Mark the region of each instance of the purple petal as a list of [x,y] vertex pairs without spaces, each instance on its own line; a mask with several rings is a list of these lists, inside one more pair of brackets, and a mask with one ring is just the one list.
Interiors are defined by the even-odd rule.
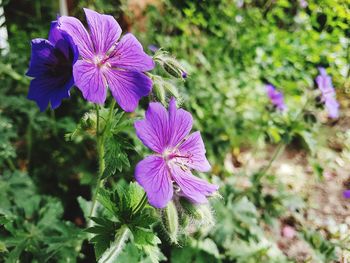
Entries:
[[67,81],[61,78],[47,77],[38,77],[40,78],[33,79],[30,84],[28,95],[28,99],[35,101],[39,107],[40,111],[44,111],[47,107],[49,102],[51,101],[51,105],[52,109],[57,108],[61,103],[62,99],[70,97],[69,91],[73,84],[73,79]]
[[94,54],[94,48],[91,40],[89,35],[87,31],[81,22],[77,19],[73,17],[67,16],[62,16],[58,19],[59,29],[60,29],[64,31],[69,35],[70,35],[74,42],[77,46],[80,54],[83,58],[88,59],[92,59]]
[[206,172],[210,170],[212,168],[211,167],[205,155],[206,152],[204,144],[199,131],[193,133],[180,145],[178,150],[179,150],[181,156],[188,156],[188,158],[181,158],[182,161],[185,161],[187,166],[191,168],[202,172]]
[[112,16],[100,14],[90,9],[84,8],[84,10],[87,20],[89,26],[91,39],[93,43],[95,50],[95,54],[102,55],[106,54],[112,46],[116,43],[120,36],[122,31],[118,23]]
[[122,109],[127,112],[133,112],[138,105],[139,101],[142,97],[147,96],[150,92],[152,88],[152,81],[144,74],[140,72],[132,71],[128,71],[116,70],[108,68],[104,68],[104,74],[107,80],[109,88],[111,91],[113,96],[116,100]]
[[344,198],[348,198],[346,199],[350,198],[350,190],[347,190],[343,191],[343,194]]
[[330,98],[325,101],[325,105],[327,109],[329,117],[334,119],[339,117],[339,104],[334,97],[332,98]]
[[147,157],[143,160],[138,163],[135,169],[135,176],[136,180],[144,189],[146,191],[149,202],[152,206],[159,208],[164,208],[171,199],[173,195],[173,188],[168,169],[165,162],[162,158],[157,156],[152,155]]
[[55,65],[57,62],[57,57],[55,56],[54,49],[53,45],[47,40],[43,39],[33,39],[31,43],[32,50],[30,64],[29,68],[26,74],[27,76],[34,77],[40,76],[49,72],[49,68],[48,65]]
[[151,70],[154,68],[155,64],[152,58],[145,53],[142,46],[138,40],[133,35],[129,33],[122,37],[121,41],[117,44],[116,48],[112,53],[108,61],[112,66],[129,70],[141,71],[143,72]]
[[180,188],[181,190],[180,195],[184,196],[192,202],[201,204],[203,203],[207,203],[207,198],[205,197],[212,194],[218,190],[218,186],[209,183],[204,180],[197,177],[193,176],[190,170],[186,170],[176,164],[172,164],[170,167],[172,177]]
[[50,27],[49,35],[48,39],[54,46],[58,41],[63,39],[62,32],[58,27],[58,22],[56,21],[52,21]]
[[325,73],[320,75],[319,74],[316,78],[316,82],[320,91],[324,93],[325,92],[329,92],[329,90],[333,90],[332,80],[330,76],[324,74],[327,74]]
[[75,81],[76,86],[80,89],[83,94],[84,98],[93,103],[103,104],[106,100],[107,88],[104,82],[103,76],[100,69],[95,65],[87,61],[83,60],[78,60],[73,67],[73,73]]
[[169,142],[169,145],[174,147],[178,145],[178,143],[182,141],[189,133],[192,127],[193,120],[191,114],[188,112],[182,109],[177,109],[176,106],[176,102],[174,98],[171,98],[169,105],[169,127],[171,134]]
[[161,103],[150,103],[148,109],[146,113],[146,119],[144,120],[136,121],[134,125],[136,130],[136,133],[138,137],[143,143],[145,145],[153,151],[161,154],[166,149],[169,136],[169,120],[168,113]]

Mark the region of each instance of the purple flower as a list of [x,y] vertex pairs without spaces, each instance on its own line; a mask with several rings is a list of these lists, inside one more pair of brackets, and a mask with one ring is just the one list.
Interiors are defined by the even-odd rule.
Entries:
[[146,191],[150,204],[158,208],[164,208],[172,198],[175,190],[178,195],[183,196],[195,203],[207,203],[206,197],[217,191],[218,187],[192,175],[191,168],[203,172],[209,171],[211,168],[205,156],[206,151],[199,131],[189,135],[192,125],[192,117],[190,113],[182,109],[177,109],[175,99],[172,97],[169,107],[169,112],[163,107],[161,103],[150,103],[145,119],[135,122],[136,133],[140,140],[149,148],[155,152],[138,163],[135,170],[135,176],[137,181]]
[[134,111],[137,106],[140,99],[149,94],[152,88],[152,81],[143,73],[154,68],[154,63],[151,57],[144,53],[142,46],[136,38],[131,34],[127,34],[118,41],[122,31],[116,20],[111,15],[103,15],[88,9],[84,9],[89,29],[89,33],[79,20],[73,17],[63,16],[59,18],[59,27],[70,35],[78,47],[81,59],[76,62],[73,68],[73,73],[76,85],[82,92],[85,99],[95,103],[102,104],[106,101],[107,89],[107,85],[116,100],[123,110],[130,112]]
[[269,98],[271,102],[275,107],[281,111],[284,111],[286,108],[285,101],[284,103],[284,98],[282,92],[277,91],[273,85],[269,84],[267,84],[266,87],[266,91]]
[[336,99],[336,94],[333,86],[331,77],[327,74],[325,69],[321,67],[319,69],[320,73],[316,78],[316,82],[320,91],[321,91],[322,95],[322,101],[323,101],[328,112],[328,116],[331,118],[338,118],[339,116],[339,104]]
[[343,191],[343,197],[349,199],[350,197],[350,190],[347,190]]
[[305,0],[299,0],[300,7],[305,8],[308,6],[308,2]]
[[148,49],[154,53],[156,53],[159,49],[159,47],[155,45],[152,44],[148,46]]
[[39,107],[41,111],[45,111],[50,101],[53,110],[60,106],[62,99],[70,97],[70,90],[74,83],[72,71],[73,64],[78,60],[78,50],[70,36],[64,32],[60,31],[57,27],[57,21],[52,21],[48,40],[39,38],[33,39],[31,43],[32,47],[32,51],[30,65],[26,75],[34,78],[30,84],[28,95],[28,99],[35,101]]

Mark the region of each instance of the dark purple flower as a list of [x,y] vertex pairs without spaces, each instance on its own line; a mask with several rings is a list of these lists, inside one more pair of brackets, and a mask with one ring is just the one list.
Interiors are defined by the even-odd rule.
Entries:
[[127,34],[118,41],[122,31],[116,20],[111,15],[103,15],[88,9],[84,9],[88,24],[89,33],[79,20],[73,17],[63,16],[59,18],[59,27],[70,35],[78,47],[81,59],[76,62],[73,68],[73,73],[76,85],[82,92],[85,99],[95,103],[102,104],[106,101],[107,89],[108,86],[113,96],[124,111],[131,112],[135,110],[141,97],[148,95],[152,88],[152,81],[143,73],[154,68],[154,63],[151,57],[144,53],[142,46],[136,38],[131,34]]
[[184,196],[194,203],[207,203],[206,197],[217,191],[218,187],[192,175],[191,168],[203,172],[209,171],[211,168],[205,156],[206,151],[199,131],[189,135],[192,125],[192,117],[190,113],[182,109],[177,109],[175,99],[171,98],[168,112],[160,103],[150,103],[145,120],[135,121],[135,127],[137,135],[143,144],[155,152],[138,163],[135,170],[135,176],[137,181],[146,191],[150,204],[158,208],[164,208],[173,196],[174,188],[178,195]]
[[327,74],[325,69],[321,67],[319,69],[320,73],[316,78],[316,82],[320,91],[321,91],[322,95],[322,101],[323,101],[328,112],[328,116],[331,118],[338,118],[339,116],[339,104],[336,99],[336,94],[333,86],[331,77]]
[[284,111],[286,108],[285,101],[284,103],[284,98],[282,92],[277,91],[273,85],[269,84],[267,84],[266,87],[266,92],[271,102],[275,107],[281,111]]
[[26,75],[35,78],[31,81],[27,99],[35,100],[41,111],[45,111],[50,101],[53,110],[60,106],[62,99],[70,97],[70,90],[74,83],[72,70],[73,64],[78,60],[78,50],[72,39],[67,33],[60,31],[57,27],[57,21],[52,21],[48,40],[38,38],[31,41],[32,51],[30,65]]
[[343,191],[343,197],[349,199],[350,197],[350,190],[347,190]]

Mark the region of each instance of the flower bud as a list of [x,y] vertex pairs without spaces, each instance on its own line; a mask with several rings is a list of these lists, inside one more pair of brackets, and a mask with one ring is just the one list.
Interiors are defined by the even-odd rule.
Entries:
[[180,203],[183,210],[195,223],[198,227],[199,225],[210,228],[214,225],[214,218],[211,210],[209,204],[205,204],[197,205],[199,204],[194,204],[190,202],[184,198],[180,198]]
[[177,244],[177,240],[179,228],[179,224],[178,213],[176,207],[173,202],[174,201],[170,201],[165,209],[163,209],[161,213],[162,217],[162,221],[164,228],[170,239],[172,243],[173,243]]
[[153,89],[154,93],[159,101],[164,105],[166,100],[166,95],[165,86],[164,84],[166,83],[161,77],[157,76],[156,75],[153,79]]
[[174,58],[168,55],[168,53],[162,50],[158,50],[154,56],[154,60],[158,62],[164,69],[167,73],[176,78],[180,78],[183,79],[187,78],[187,73],[181,64]]

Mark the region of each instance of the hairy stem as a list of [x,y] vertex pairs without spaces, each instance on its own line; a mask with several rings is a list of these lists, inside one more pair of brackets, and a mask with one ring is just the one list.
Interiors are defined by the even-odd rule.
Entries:
[[105,166],[104,159],[104,138],[103,134],[100,133],[100,121],[99,106],[96,106],[96,119],[97,117],[96,126],[96,138],[97,146],[98,162],[99,170],[98,175],[97,182],[94,194],[93,196],[91,209],[89,215],[89,225],[91,222],[91,217],[94,216],[96,207],[97,198],[98,192],[103,182],[102,181],[102,177]]
[[99,106],[96,105],[95,110],[96,108],[96,141],[97,145],[98,163],[99,170],[98,175],[95,191],[93,196],[91,209],[89,215],[89,226],[91,223],[91,219],[95,214],[98,193],[100,188],[103,186],[103,178],[102,180],[103,173],[105,169],[105,163],[104,158],[105,150],[104,146],[107,128],[110,122],[113,115],[113,110],[116,103],[113,99],[110,109],[108,117],[102,131],[101,132],[100,121],[100,117]]

